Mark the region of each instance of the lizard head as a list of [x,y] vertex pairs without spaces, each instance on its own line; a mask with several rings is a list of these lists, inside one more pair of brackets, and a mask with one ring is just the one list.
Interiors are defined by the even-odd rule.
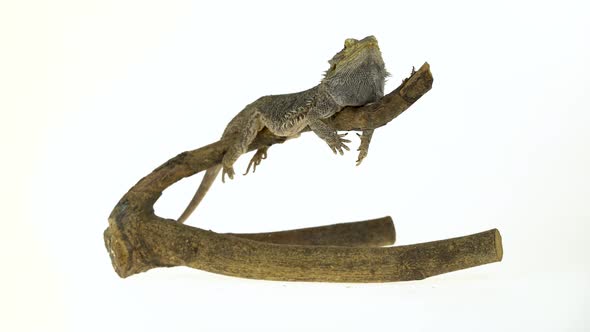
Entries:
[[328,91],[337,103],[342,106],[352,106],[363,105],[377,100],[383,96],[385,80],[389,75],[386,71],[377,40],[374,36],[369,36],[359,40],[350,38],[345,40],[344,48],[339,52],[329,61],[330,67],[326,73],[322,81],[328,89]]

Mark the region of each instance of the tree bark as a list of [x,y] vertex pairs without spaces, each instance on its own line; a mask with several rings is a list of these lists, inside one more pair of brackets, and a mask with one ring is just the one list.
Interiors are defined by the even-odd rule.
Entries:
[[382,282],[416,280],[432,276],[501,260],[502,256],[501,236],[496,229],[472,235],[439,241],[396,247],[351,247],[275,244],[250,240],[228,235],[223,235],[182,224],[170,219],[151,217],[129,219],[111,226],[105,232],[105,241],[116,271],[122,278],[157,267],[185,266],[221,274],[247,278],[290,281],[355,282]]
[[[153,206],[164,190],[179,180],[219,164],[228,146],[230,140],[222,140],[195,150],[182,153],[171,159],[143,178],[123,196],[110,215],[108,228],[104,232],[105,243],[115,270],[122,278],[157,267],[187,266],[212,272],[239,277],[276,280],[347,282],[376,282],[414,280],[501,260],[502,256],[501,238],[498,230],[494,230],[458,238],[405,246],[381,248],[375,246],[392,244],[395,239],[395,232],[389,216],[379,220],[273,233],[249,234],[219,234],[158,217],[154,213]],[[381,127],[403,112],[431,88],[433,80],[427,62],[398,87],[378,102],[360,107],[348,107],[327,120],[338,130],[363,130]],[[285,138],[276,136],[264,129],[250,146],[249,150],[284,142]]]
[[308,228],[266,233],[236,234],[231,233],[225,234],[243,238],[263,242],[278,244],[339,246],[356,247],[378,247],[382,246],[393,245],[395,241],[395,229],[391,217],[387,216],[382,218],[371,220]]

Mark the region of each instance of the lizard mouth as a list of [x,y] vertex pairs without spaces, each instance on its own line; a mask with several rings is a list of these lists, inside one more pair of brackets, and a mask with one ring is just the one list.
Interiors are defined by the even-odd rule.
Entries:
[[342,64],[360,65],[361,63],[374,62],[380,62],[381,54],[377,42],[368,42],[352,52],[347,56],[345,60]]
[[379,49],[377,39],[373,36],[369,36],[365,38],[358,43],[358,46],[362,49],[372,48]]
[[371,56],[376,56],[380,54],[380,50],[376,38],[371,36],[364,39],[357,44],[352,47],[346,55],[346,58],[353,59],[360,58],[358,57],[363,57],[366,52]]
[[353,40],[345,43],[345,48],[334,56],[329,62],[330,63],[330,67],[326,74],[327,78],[336,74],[340,71],[349,71],[354,69],[367,63],[377,63],[379,64],[383,62],[377,40],[374,36],[369,36],[359,41]]
[[363,49],[374,48],[378,48],[378,42],[375,40],[368,40],[366,41],[362,41],[357,44],[355,48],[356,49],[362,50]]

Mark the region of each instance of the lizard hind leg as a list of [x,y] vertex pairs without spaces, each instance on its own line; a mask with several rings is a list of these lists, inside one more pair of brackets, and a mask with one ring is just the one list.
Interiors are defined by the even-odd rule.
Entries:
[[253,156],[250,161],[247,168],[245,173],[242,175],[247,175],[253,166],[252,173],[255,173],[256,169],[257,166],[260,165],[261,161],[267,158],[267,153],[269,146],[264,146],[266,147],[259,148]]
[[255,138],[260,130],[264,129],[264,126],[260,118],[260,114],[257,112],[253,112],[248,115],[250,116],[240,119],[244,121],[240,124],[240,128],[235,139],[228,149],[225,153],[222,162],[223,171],[222,172],[222,181],[225,182],[225,175],[227,174],[230,179],[233,179],[235,172],[233,168],[233,165],[238,158],[243,154],[247,152],[249,146]]

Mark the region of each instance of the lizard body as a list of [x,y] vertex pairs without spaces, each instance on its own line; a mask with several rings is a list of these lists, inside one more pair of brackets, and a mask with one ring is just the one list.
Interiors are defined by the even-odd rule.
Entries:
[[[219,173],[222,172],[222,181],[226,175],[232,180],[234,175],[233,165],[238,158],[247,151],[248,147],[260,130],[267,128],[276,136],[295,137],[307,126],[318,136],[327,143],[334,153],[343,154],[343,150],[349,150],[346,143],[351,142],[321,120],[330,117],[347,106],[361,106],[378,100],[383,96],[385,79],[388,75],[383,62],[376,38],[371,35],[361,40],[346,39],[344,48],[329,61],[330,67],[321,82],[313,88],[297,93],[263,96],[247,106],[230,121],[221,138],[235,137],[233,142],[225,153],[221,164],[207,170],[197,191],[188,206],[177,221],[184,222],[201,201]],[[366,157],[373,130],[365,130],[362,134],[357,165]],[[255,169],[266,156],[268,146],[257,151],[248,165],[246,175],[252,165]]]

